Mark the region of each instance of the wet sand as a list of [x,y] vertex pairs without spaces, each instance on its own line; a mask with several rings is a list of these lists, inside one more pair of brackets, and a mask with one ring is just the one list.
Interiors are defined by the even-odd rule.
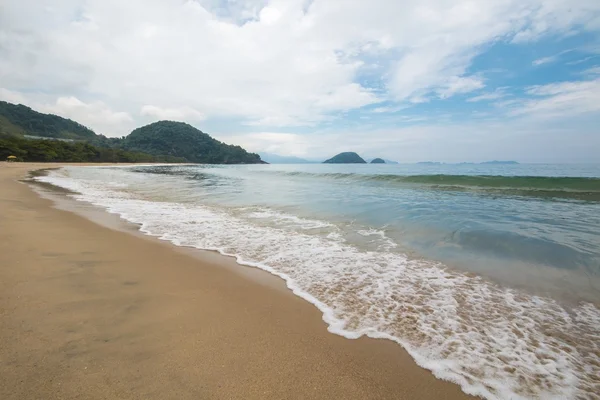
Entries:
[[314,306],[291,294],[280,280],[264,272],[236,265],[230,259],[211,253],[183,249],[121,229],[112,229],[110,223],[98,223],[102,217],[90,218],[54,207],[54,203],[37,195],[29,185],[17,182],[31,170],[56,166],[45,164],[0,163],[0,399],[394,399],[457,399],[468,398],[457,385],[436,379],[430,372],[419,367],[401,347],[389,341],[365,338],[350,340],[328,333],[320,313]]

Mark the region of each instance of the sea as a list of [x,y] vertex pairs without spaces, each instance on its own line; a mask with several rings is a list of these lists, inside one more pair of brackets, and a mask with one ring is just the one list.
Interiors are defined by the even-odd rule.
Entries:
[[600,399],[600,165],[388,164],[307,164],[299,165],[159,165],[116,167],[65,167],[35,179],[71,190],[73,198],[94,204],[139,226],[142,232],[182,246],[211,250],[236,258],[241,268],[256,267],[282,278],[291,291],[319,308],[330,332],[352,339],[365,336],[392,340],[405,348],[419,365],[431,371],[436,377],[457,383],[467,393],[490,399]]

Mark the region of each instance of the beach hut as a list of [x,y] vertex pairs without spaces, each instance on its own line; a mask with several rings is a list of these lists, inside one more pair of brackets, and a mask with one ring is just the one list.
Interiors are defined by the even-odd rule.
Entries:
[[17,157],[13,155],[11,155],[7,157],[7,162],[13,162],[17,160]]

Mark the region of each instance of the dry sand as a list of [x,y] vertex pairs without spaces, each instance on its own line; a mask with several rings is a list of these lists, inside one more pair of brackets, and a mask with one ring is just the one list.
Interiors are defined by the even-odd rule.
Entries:
[[207,257],[180,250],[169,244],[108,228],[74,213],[56,209],[51,201],[39,197],[28,185],[17,182],[27,171],[52,165],[0,163],[0,399],[344,399],[452,399],[467,398],[456,385],[435,379],[430,372],[419,367],[401,347],[389,341],[365,338],[350,340],[328,333],[318,309],[285,291],[282,282],[265,279],[266,285],[247,274],[248,267],[232,266],[231,260],[218,256]]

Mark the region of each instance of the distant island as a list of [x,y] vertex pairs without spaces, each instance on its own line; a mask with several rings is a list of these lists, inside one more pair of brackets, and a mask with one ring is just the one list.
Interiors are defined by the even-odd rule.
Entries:
[[442,164],[451,165],[478,165],[476,164],[483,165],[515,165],[520,164],[516,161],[499,161],[493,160],[495,161],[487,161],[479,163],[471,162],[450,163],[434,162],[432,161],[418,162],[415,164],[424,165],[444,165]]
[[218,164],[253,164],[266,163],[256,154],[247,152],[242,147],[223,143],[190,125],[182,122],[168,121],[159,121],[134,130],[129,135],[122,138],[110,138],[97,134],[90,129],[74,121],[51,114],[40,113],[26,106],[0,101],[0,161],[12,155],[21,161],[66,162],[183,162]]
[[380,158],[376,158],[374,159],[369,163],[374,164],[384,164],[386,163],[385,160],[384,160]]
[[480,163],[482,164],[495,164],[510,165],[519,164],[518,162],[514,161],[499,161],[493,160],[495,161],[488,161]]
[[320,161],[312,161],[297,157],[293,156],[284,156],[276,154],[270,153],[261,152],[259,154],[262,160],[271,164],[301,164],[316,163]]
[[355,164],[359,163],[362,164],[366,164],[366,161],[362,158],[355,152],[342,152],[331,158],[323,162],[325,163],[334,164],[334,163],[341,164]]

